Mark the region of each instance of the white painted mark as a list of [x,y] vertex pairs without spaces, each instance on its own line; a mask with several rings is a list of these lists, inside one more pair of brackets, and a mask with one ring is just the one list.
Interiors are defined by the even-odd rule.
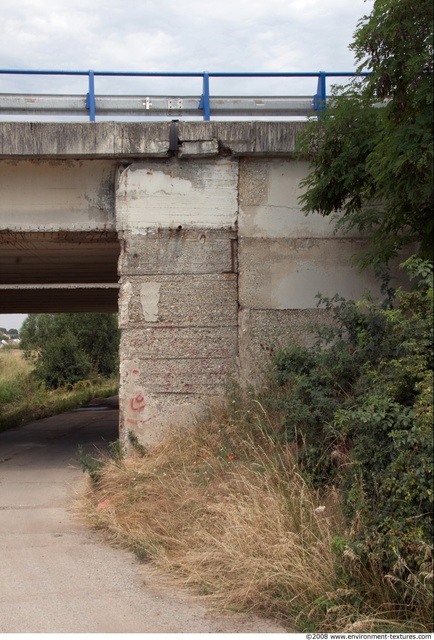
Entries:
[[158,322],[158,308],[159,304],[161,283],[153,282],[142,283],[140,287],[140,299],[144,317],[147,322]]

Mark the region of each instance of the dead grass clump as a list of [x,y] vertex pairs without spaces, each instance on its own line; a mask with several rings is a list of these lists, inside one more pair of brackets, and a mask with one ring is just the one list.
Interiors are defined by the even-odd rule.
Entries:
[[320,501],[318,494],[309,488],[299,473],[289,448],[276,444],[261,425],[261,410],[251,413],[243,429],[234,415],[219,413],[194,429],[174,434],[144,457],[134,455],[119,462],[107,459],[96,484],[90,484],[80,510],[96,528],[103,530],[114,542],[132,549],[142,558],[150,558],[160,567],[180,575],[185,583],[218,600],[227,608],[253,609],[289,620],[308,608],[327,591],[337,588],[335,558],[331,540],[340,524],[338,502],[334,494]]

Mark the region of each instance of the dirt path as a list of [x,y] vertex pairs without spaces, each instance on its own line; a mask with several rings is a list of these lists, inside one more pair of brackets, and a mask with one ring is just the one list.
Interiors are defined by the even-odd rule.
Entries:
[[203,604],[183,591],[155,577],[128,552],[112,548],[101,541],[98,534],[91,532],[71,516],[69,510],[74,493],[85,479],[75,457],[78,444],[89,450],[117,438],[118,413],[113,400],[103,402],[92,410],[79,410],[39,421],[0,434],[0,633],[285,633],[284,629],[273,622],[237,614],[224,616],[207,611]]

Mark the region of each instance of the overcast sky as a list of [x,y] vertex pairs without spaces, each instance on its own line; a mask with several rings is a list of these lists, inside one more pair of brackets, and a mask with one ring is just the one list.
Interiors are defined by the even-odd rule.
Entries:
[[[63,0],[16,0],[9,2],[3,0],[0,33],[0,69],[160,71],[234,71],[249,72],[353,71],[355,66],[353,53],[348,49],[359,19],[371,13],[373,0],[201,0]],[[127,93],[176,95],[201,94],[201,80],[147,79],[133,79],[125,80],[96,78],[96,93]],[[271,95],[280,93],[288,95],[313,95],[316,90],[316,80],[285,80],[286,86],[282,91],[282,80],[211,80],[211,93]],[[87,93],[86,78],[69,78],[13,77],[0,74],[0,92],[30,92]],[[2,316],[0,303],[0,326],[20,328],[23,316]]]
[[[15,0],[2,3],[2,16],[0,46],[0,66],[4,69],[35,69],[153,71],[269,71],[350,71],[354,69],[354,57],[348,48],[358,21],[362,16],[371,12],[373,2],[361,0],[181,0],[91,0]],[[21,91],[32,84],[38,90],[79,92],[86,80],[66,78],[29,80],[23,77],[9,78],[2,76],[0,80],[3,91]],[[96,92],[115,93],[137,88],[143,80],[129,80],[124,84],[116,79],[97,79]],[[180,93],[174,80],[147,80],[149,87],[165,94]],[[237,79],[232,86],[239,91],[249,93],[250,86]],[[200,80],[187,81],[188,86],[200,92]],[[218,90],[220,81],[213,81]]]

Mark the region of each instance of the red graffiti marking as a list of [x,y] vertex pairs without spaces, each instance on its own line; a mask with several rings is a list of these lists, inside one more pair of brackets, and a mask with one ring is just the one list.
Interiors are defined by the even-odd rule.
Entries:
[[143,411],[147,405],[146,405],[144,396],[143,396],[141,392],[138,392],[137,395],[130,399],[130,408],[134,411]]
[[131,371],[133,372],[131,373],[135,374],[139,374],[139,370],[137,369],[135,369]]
[[130,418],[127,419],[127,423],[136,426],[140,426],[146,424],[155,418],[157,417],[155,415],[143,420],[134,420]]

